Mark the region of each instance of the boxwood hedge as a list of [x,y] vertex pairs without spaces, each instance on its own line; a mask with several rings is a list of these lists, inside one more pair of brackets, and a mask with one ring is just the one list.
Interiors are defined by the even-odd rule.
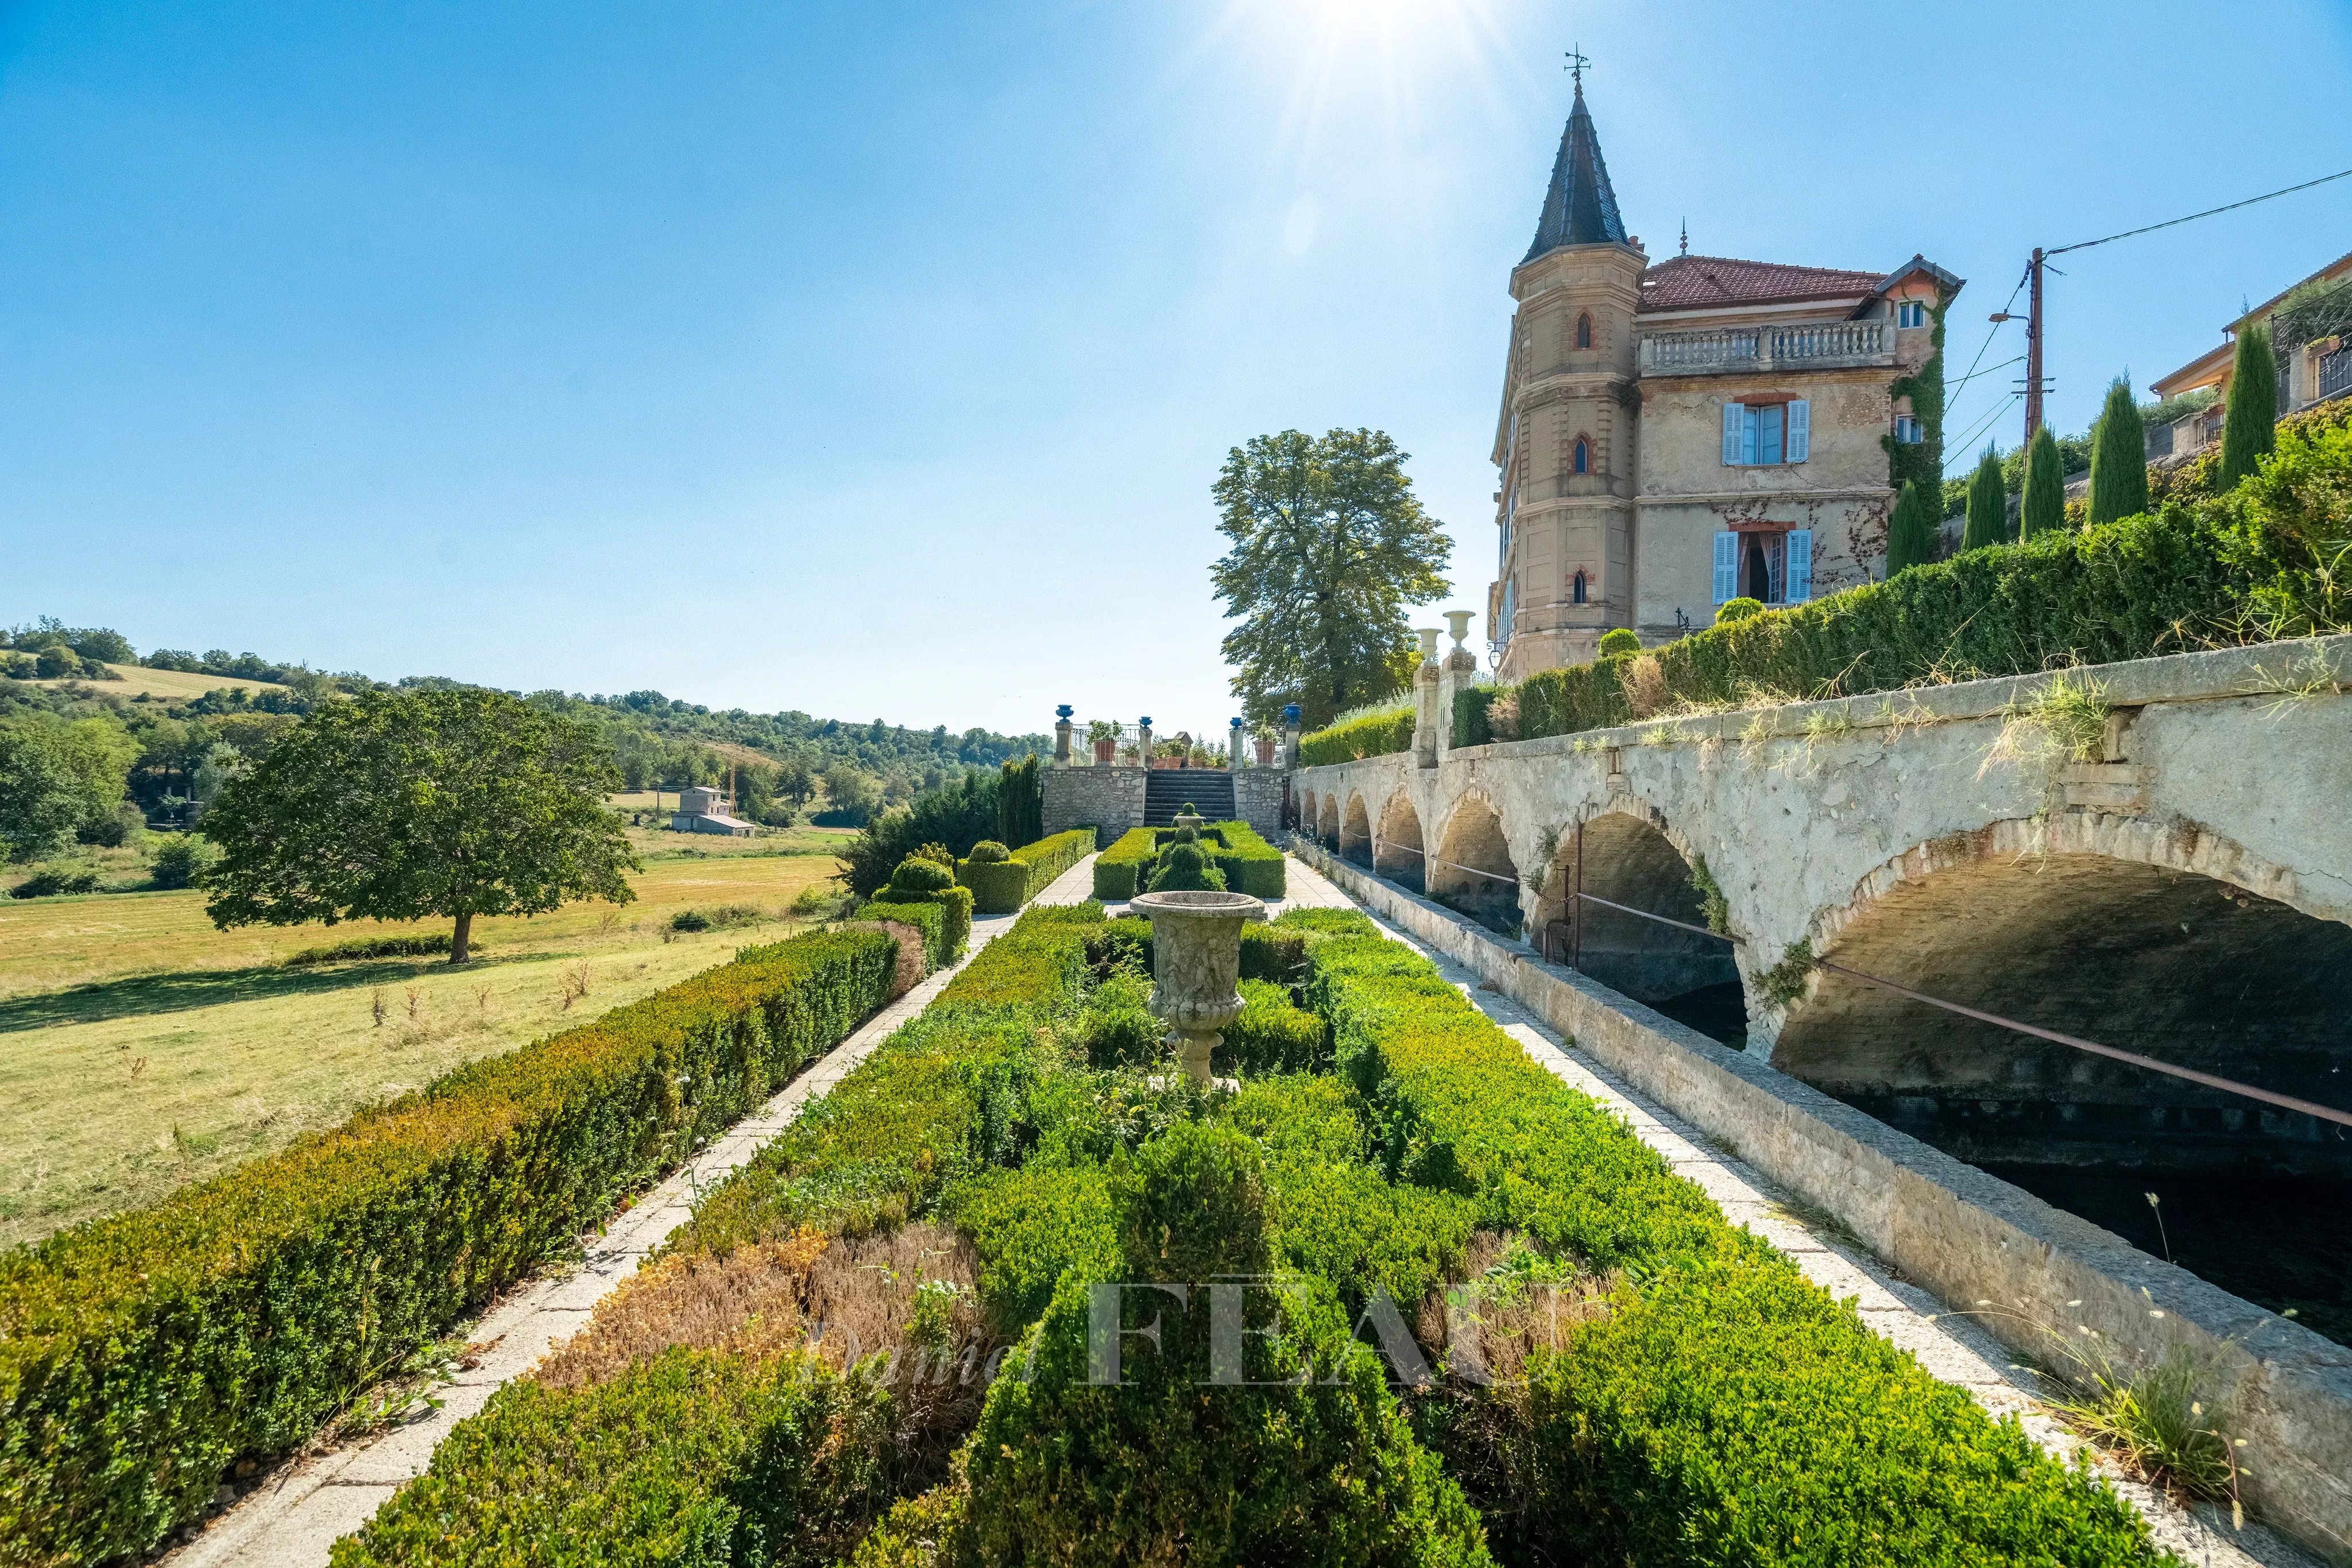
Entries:
[[1005,860],[995,862],[960,860],[955,870],[957,881],[972,891],[975,907],[981,914],[1008,914],[1017,912],[1063,873],[1094,852],[1096,832],[1089,827],[1056,833],[1011,852]]
[[[1247,822],[1234,821],[1210,824],[1199,830],[1200,840],[1224,877],[1227,890],[1269,900],[1283,899],[1286,889],[1286,861],[1283,852],[1265,842]],[[1126,901],[1148,886],[1161,852],[1174,840],[1176,829],[1145,827],[1128,831],[1097,859],[1093,883],[1094,896],[1107,902]]]
[[740,952],[735,961],[515,1052],[463,1067],[431,1086],[144,1209],[86,1223],[0,1259],[0,1562],[93,1563],[145,1551],[206,1505],[233,1461],[292,1449],[375,1375],[609,1214],[621,1195],[666,1170],[847,1033],[887,997],[897,947],[883,932],[815,933]]

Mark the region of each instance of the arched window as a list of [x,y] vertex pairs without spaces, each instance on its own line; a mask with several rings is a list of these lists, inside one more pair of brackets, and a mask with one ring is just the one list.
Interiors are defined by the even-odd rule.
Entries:
[[1572,602],[1580,605],[1588,602],[1589,590],[1589,580],[1586,571],[1580,569],[1573,576],[1571,586],[1572,591]]
[[1589,439],[1580,435],[1574,442],[1572,460],[1573,472],[1579,476],[1591,473],[1591,446]]
[[1593,346],[1593,322],[1589,312],[1580,314],[1575,326],[1575,347],[1580,350],[1588,350]]

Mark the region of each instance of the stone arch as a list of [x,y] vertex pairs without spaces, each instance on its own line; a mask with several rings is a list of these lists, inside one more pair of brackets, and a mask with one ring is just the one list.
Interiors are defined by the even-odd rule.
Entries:
[[1339,798],[1335,791],[1322,796],[1316,834],[1318,841],[1327,849],[1336,847],[1339,830]]
[[1518,873],[1499,812],[1481,790],[1469,789],[1458,797],[1448,812],[1438,839],[1439,847],[1426,873],[1429,896],[1515,938],[1521,934],[1523,924]]
[[1351,792],[1348,798],[1339,833],[1338,849],[1342,856],[1354,863],[1370,866],[1372,853],[1372,831],[1368,810],[1360,792]]
[[1388,799],[1380,817],[1373,851],[1373,868],[1378,874],[1418,893],[1424,887],[1423,844],[1420,817],[1408,793],[1400,788]]
[[[2305,908],[2294,875],[2199,827],[2069,811],[2041,820],[2010,820],[1916,846],[1871,872],[1846,903],[1816,915],[1810,937],[1816,956],[1957,1003],[2327,1105],[2352,1108],[2352,925]],[[1812,970],[1780,1020],[1774,1065],[1964,1159],[2059,1167],[2249,1168],[2352,1176],[2352,1139],[2328,1123],[1929,1007],[1845,977]],[[1781,956],[1759,953],[1750,961],[1767,968]]]
[[[1573,826],[1560,831],[1543,879],[1536,912],[1538,931],[1549,932],[1554,956],[1573,946],[1583,973],[1727,1043],[1745,1042],[1746,1001],[1732,944],[1576,899],[1579,835]],[[1645,804],[1621,798],[1583,820],[1581,892],[1697,927],[1710,925],[1698,870],[1704,860],[1663,815]],[[1573,926],[1582,920],[1580,941]]]

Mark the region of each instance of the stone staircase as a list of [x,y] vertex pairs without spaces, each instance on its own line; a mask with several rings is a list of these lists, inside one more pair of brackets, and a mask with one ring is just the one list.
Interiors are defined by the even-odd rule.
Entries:
[[1227,771],[1213,768],[1152,769],[1147,776],[1143,822],[1149,827],[1171,826],[1182,805],[1189,801],[1209,822],[1237,819],[1233,779]]

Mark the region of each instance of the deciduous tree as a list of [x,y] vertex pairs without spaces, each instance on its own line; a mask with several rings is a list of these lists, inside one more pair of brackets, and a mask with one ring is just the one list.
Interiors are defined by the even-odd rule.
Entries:
[[2145,512],[2148,503],[2146,466],[2146,432],[2127,377],[2119,377],[2111,384],[2102,413],[2093,431],[2088,522],[2098,524]]
[[553,715],[494,690],[455,688],[374,694],[322,706],[288,731],[252,770],[226,780],[203,821],[205,833],[224,853],[201,877],[216,925],[446,917],[455,920],[451,963],[466,962],[475,915],[542,913],[575,898],[628,902],[635,895],[622,873],[638,864],[604,797],[621,782],[608,748],[592,725]]
[[2239,334],[2226,403],[2219,484],[2224,489],[2256,471],[2260,458],[2275,449],[2277,409],[2276,372],[2268,329],[2261,326],[2250,326]]
[[2057,441],[2046,423],[2038,429],[2026,452],[2020,522],[2020,538],[2029,539],[2042,533],[2058,530],[2064,526],[2064,487],[2063,457]]
[[1409,680],[1413,663],[1406,607],[1437,599],[1450,590],[1441,573],[1450,549],[1441,525],[1423,510],[1404,469],[1405,456],[1384,432],[1335,429],[1320,438],[1294,430],[1258,437],[1232,451],[1213,489],[1231,549],[1211,568],[1215,594],[1240,624],[1224,638],[1222,651],[1236,671],[1230,685],[1253,720],[1273,722],[1286,703],[1298,702],[1306,728],[1318,728],[1345,708],[1389,696]]

